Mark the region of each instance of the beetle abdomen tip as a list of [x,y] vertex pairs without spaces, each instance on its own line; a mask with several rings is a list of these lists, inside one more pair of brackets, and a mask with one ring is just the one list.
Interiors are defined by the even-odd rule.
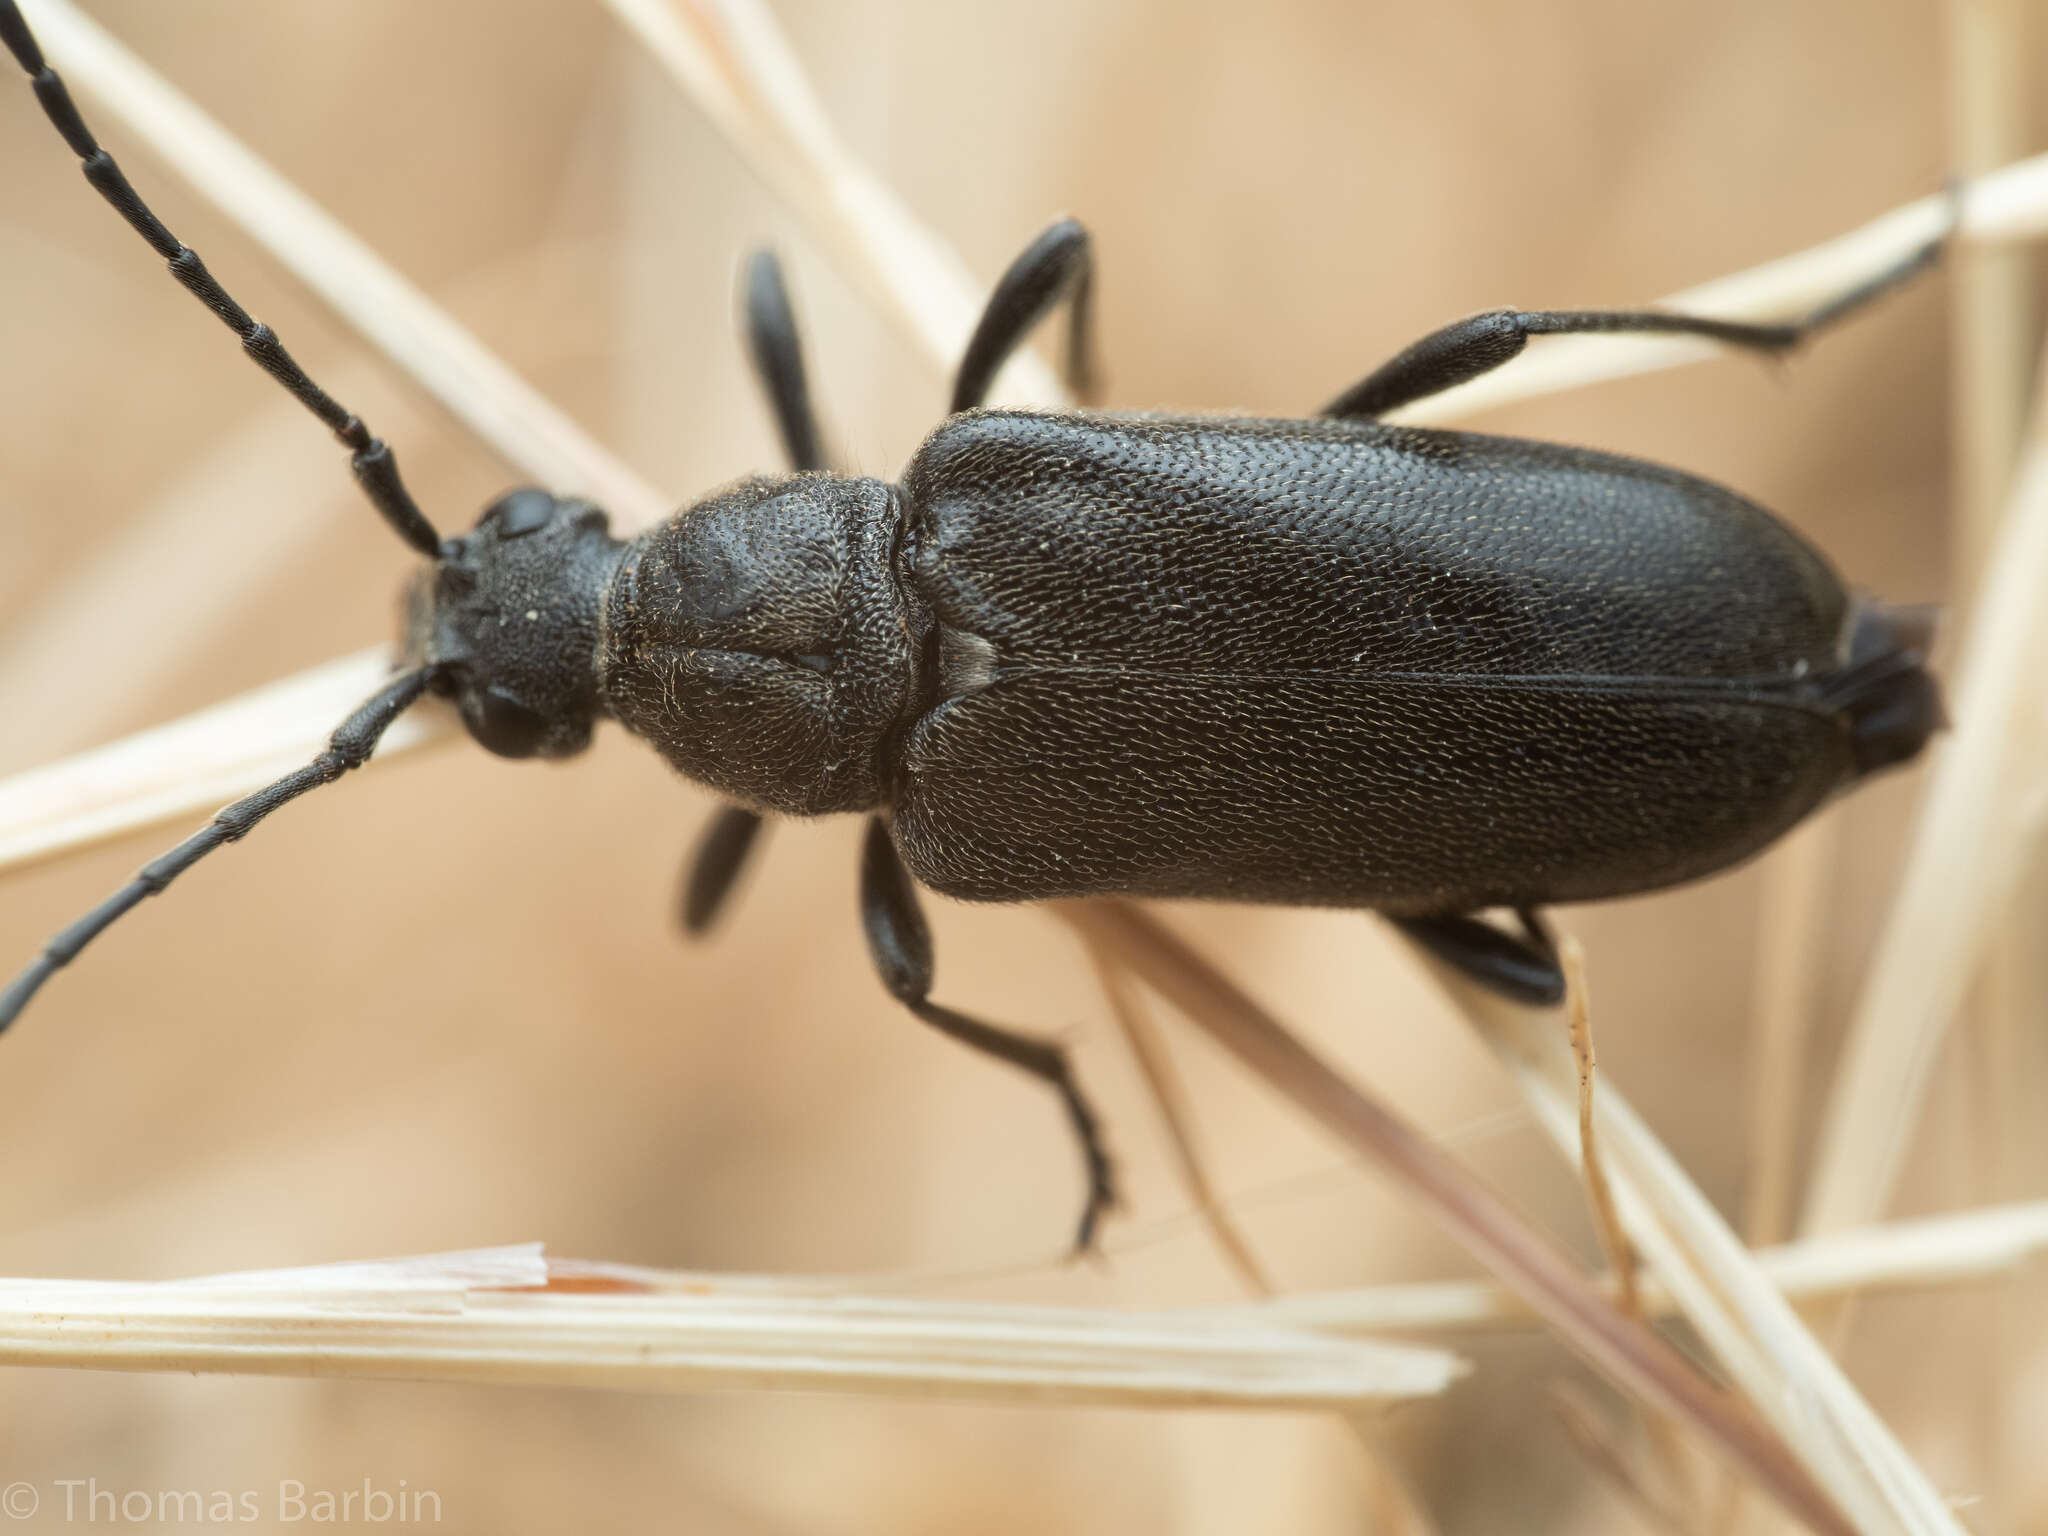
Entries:
[[1847,717],[1858,778],[1909,761],[1918,755],[1932,735],[1948,723],[1938,684],[1923,664],[1933,638],[1937,613],[1930,607],[1893,607],[1862,597],[1851,618],[1848,663],[1834,687],[1837,706]]

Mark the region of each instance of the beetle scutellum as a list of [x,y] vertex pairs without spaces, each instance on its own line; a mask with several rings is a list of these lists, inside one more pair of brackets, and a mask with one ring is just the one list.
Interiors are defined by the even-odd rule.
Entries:
[[[573,755],[601,716],[619,720],[681,770],[735,799],[699,850],[685,920],[703,928],[730,887],[764,814],[868,814],[860,901],[873,956],[891,993],[929,1024],[1043,1078],[1061,1093],[1089,1161],[1083,1244],[1112,1192],[1093,1117],[1058,1048],[931,1003],[932,954],[912,883],[983,901],[1121,893],[1374,908],[1479,981],[1530,1001],[1554,1000],[1561,984],[1536,908],[1669,886],[1745,859],[1834,792],[1919,751],[1940,713],[1918,619],[1850,598],[1821,559],[1764,511],[1705,481],[1631,460],[1537,443],[1381,426],[1378,416],[1506,362],[1531,335],[1587,331],[1680,332],[1778,351],[1930,262],[1938,245],[1792,325],[1751,326],[1656,312],[1486,313],[1429,335],[1305,422],[979,410],[997,367],[1055,304],[1069,303],[1071,374],[1086,385],[1090,251],[1079,225],[1053,225],[1000,281],[961,363],[950,411],[895,484],[827,472],[810,412],[795,325],[772,258],[749,268],[748,340],[797,474],[744,481],[621,543],[594,505],[532,489],[501,497],[468,535],[443,540],[406,492],[389,449],[308,378],[143,204],[84,125],[10,0],[0,0],[0,31],[90,180],[277,381],[341,436],[371,503],[431,566],[411,587],[403,670],[344,723],[316,762],[232,807],[62,934],[0,997],[0,1027],[110,922],[285,802],[361,763],[392,720],[428,692],[452,699],[478,742],[503,757]],[[1517,913],[1517,934],[1475,916],[1495,906]]]

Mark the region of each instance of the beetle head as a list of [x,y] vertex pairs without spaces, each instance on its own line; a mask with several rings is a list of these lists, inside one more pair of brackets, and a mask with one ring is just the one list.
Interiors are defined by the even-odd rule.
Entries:
[[443,542],[437,563],[413,582],[406,599],[406,665],[427,667],[433,691],[456,702],[467,730],[490,752],[509,758],[569,756],[587,747],[599,705],[596,664],[601,592],[623,545],[609,536],[607,514],[588,503],[529,488],[513,491],[487,508],[471,534]]

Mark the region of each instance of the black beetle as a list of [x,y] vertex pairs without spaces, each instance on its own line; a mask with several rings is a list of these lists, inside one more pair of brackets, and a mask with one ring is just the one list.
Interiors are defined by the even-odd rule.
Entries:
[[[1821,557],[1762,509],[1702,479],[1614,455],[1472,434],[1382,426],[1378,416],[1499,366],[1539,333],[1680,332],[1775,352],[1933,261],[1941,242],[1795,324],[1750,325],[1658,312],[1489,312],[1433,332],[1307,421],[981,410],[998,367],[1057,303],[1069,303],[1069,377],[1087,386],[1091,266],[1086,232],[1061,221],[1034,242],[1002,278],[968,346],[950,408],[896,484],[825,472],[790,305],[772,256],[756,256],[747,276],[747,337],[796,474],[737,483],[625,542],[590,503],[529,488],[502,497],[466,536],[442,540],[406,492],[389,449],[309,378],[145,206],[81,120],[11,0],[0,0],[0,31],[92,183],[279,382],[337,433],[370,500],[431,567],[410,590],[403,670],[344,723],[316,762],[234,805],[65,932],[0,997],[0,1027],[110,922],[287,801],[363,762],[392,720],[428,692],[453,700],[479,743],[504,757],[573,755],[605,716],[650,741],[675,767],[740,803],[714,820],[686,888],[685,923],[697,931],[716,914],[765,814],[867,813],[860,906],[874,958],[891,993],[936,1028],[1043,1078],[1062,1094],[1089,1163],[1083,1245],[1113,1190],[1093,1117],[1059,1048],[931,1003],[932,951],[912,882],[967,900],[1018,900],[1111,893],[1373,908],[1480,982],[1532,1003],[1556,1001],[1562,986],[1538,907],[1646,891],[1720,870],[1753,854],[1838,790],[1917,753],[1941,717],[1920,615],[1851,600]],[[1490,907],[1517,913],[1519,935],[1474,916]]]

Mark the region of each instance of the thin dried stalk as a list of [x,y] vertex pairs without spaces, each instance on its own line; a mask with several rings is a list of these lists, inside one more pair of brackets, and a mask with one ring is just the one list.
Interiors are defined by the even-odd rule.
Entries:
[[[1949,403],[1951,475],[1949,603],[1966,614],[1978,592],[2025,444],[2041,318],[2035,294],[2039,257],[2031,247],[1964,250],[1951,282]],[[2038,1094],[2048,1060],[2048,870],[2037,854],[2015,882],[1983,969],[1960,1085],[1974,1101],[1961,1123],[1981,1174],[1968,1198],[1995,1199],[2034,1190],[2048,1143],[2039,1132]],[[2047,78],[2040,0],[1950,0],[1945,7],[1948,33],[1950,164],[1965,174],[2010,160],[2041,144],[2037,105]],[[1984,1359],[1984,1429],[1997,1426],[2020,1392],[2033,1330],[2033,1298],[2009,1288],[1976,1316],[1973,1353]],[[1998,1435],[1982,1435],[1976,1473],[1993,1499],[2014,1472]],[[2014,746],[2039,753],[2048,743],[2037,737]]]
[[[1822,245],[1667,296],[1658,306],[1722,318],[1768,320],[1799,314],[1896,264],[1942,231],[1949,216],[1949,197],[1938,194],[1906,204]],[[1394,414],[1393,420],[1423,422],[1451,420],[1505,404],[1590,383],[1656,371],[1723,355],[1723,349],[1697,338],[1578,336],[1554,338],[1493,372]],[[2048,233],[2048,154],[2010,164],[1970,181],[1963,198],[1960,234],[1970,245],[2032,240]]]
[[[339,721],[389,677],[389,654],[373,647],[97,750],[0,780],[0,869],[60,855],[139,829],[212,809],[305,763],[319,750]],[[443,707],[430,701],[414,708],[389,730],[378,747],[378,758],[452,736],[455,718]]]
[[[2048,1200],[1985,1208],[1825,1235],[1758,1251],[1752,1256],[1767,1281],[1789,1301],[1805,1303],[1882,1291],[1979,1282],[2011,1274],[2048,1251]],[[1435,1333],[1534,1326],[1538,1319],[1511,1289],[1485,1280],[1373,1286],[1344,1291],[1290,1294],[1258,1304],[1261,1310],[1294,1326],[1360,1333]],[[1642,1301],[1650,1315],[1675,1314],[1679,1304],[1653,1274],[1643,1278]]]
[[1148,1083],[1154,1103],[1158,1106],[1183,1182],[1204,1225],[1245,1288],[1256,1296],[1273,1296],[1276,1290],[1210,1177],[1198,1145],[1192,1107],[1165,1040],[1125,972],[1114,957],[1083,935],[1084,944],[1110,1007]]
[[[1587,1361],[1647,1407],[1688,1425],[1816,1531],[1843,1533],[1853,1530],[1809,1470],[1736,1398],[1707,1383],[1654,1333],[1618,1311],[1569,1261],[1461,1166],[1319,1060],[1220,973],[1141,910],[1121,901],[1052,902],[1054,913],[1104,946],[1271,1085],[1343,1141],[1374,1160],[1420,1201],[1429,1215],[1472,1256],[1509,1285]],[[1613,1095],[1605,1102],[1610,1136]]]
[[[12,770],[86,748],[139,717],[185,661],[219,639],[246,609],[245,595],[264,590],[305,559],[337,523],[346,499],[348,516],[360,518],[364,505],[336,459],[333,480],[313,495],[295,498],[288,514],[276,508],[276,492],[304,462],[310,447],[306,415],[296,403],[278,398],[206,451],[197,463],[180,473],[83,562],[0,620],[0,768]],[[328,379],[341,399],[356,399],[371,370],[359,363]],[[403,434],[385,412],[380,428]]]
[[[1932,1485],[1768,1278],[1712,1205],[1610,1084],[1600,1097],[1597,1113],[1618,1208],[1632,1240],[1720,1364],[1860,1531],[1961,1536],[1962,1528]],[[1511,1073],[1546,1131],[1568,1158],[1577,1155],[1576,1063],[1549,1016],[1477,991],[1454,972],[1430,962],[1440,981]]]
[[[1559,957],[1567,989],[1568,1036],[1577,1076],[1579,1166],[1600,1247],[1609,1264],[1618,1305],[1625,1314],[1640,1321],[1646,1318],[1640,1287],[1637,1257],[1620,1219],[1600,1149],[1596,1110],[1596,1062],[1583,948],[1575,936],[1560,935]],[[1685,1511],[1692,1508],[1693,1484],[1685,1444],[1668,1418],[1652,1413],[1644,1420],[1652,1455],[1662,1469],[1664,1481]]]
[[1596,1233],[1616,1283],[1616,1294],[1624,1311],[1634,1318],[1645,1316],[1638,1280],[1636,1256],[1621,1225],[1598,1145],[1595,1109],[1595,1060],[1582,946],[1573,935],[1563,935],[1559,954],[1566,979],[1569,1039],[1577,1071],[1579,1162]]
[[1615,1428],[1581,1391],[1562,1381],[1550,1385],[1550,1404],[1568,1437],[1592,1470],[1634,1508],[1641,1519],[1654,1530],[1685,1536],[1695,1528],[1681,1507],[1648,1486],[1619,1442]]
[[664,1275],[595,1264],[549,1264],[535,1246],[406,1260],[165,1282],[0,1281],[0,1364],[555,1385],[662,1393],[734,1387],[1036,1403],[1172,1407],[1367,1409],[1442,1392],[1465,1368],[1453,1355],[1430,1349],[1349,1341],[1211,1313],[917,1302],[830,1291],[803,1293],[706,1276]]
[[[795,211],[841,272],[853,279],[943,375],[956,367],[986,298],[956,255],[840,143],[794,55],[767,6],[731,0],[605,0],[608,7],[765,183]],[[1002,397],[1024,404],[1064,405],[1068,398],[1054,374],[1034,355],[1022,351],[1003,372]]]
[[[1278,1293],[1211,1179],[1196,1138],[1193,1109],[1164,1037],[1146,1008],[1133,978],[1113,954],[1083,931],[1080,936],[1108,1003],[1140,1067],[1167,1131],[1179,1172],[1201,1222],[1246,1289],[1255,1295],[1270,1298]],[[1354,1418],[1346,1421],[1361,1447],[1375,1529],[1429,1536],[1435,1527],[1373,1427]]]
[[1801,1227],[1808,1234],[1866,1224],[1883,1213],[1919,1113],[1938,1047],[2039,839],[2028,815],[2048,787],[2048,766],[2032,745],[2048,737],[2040,679],[2048,647],[2048,436],[2038,435],[2025,462],[1971,621],[1952,698],[1954,728],[1937,752],[1901,888],[1893,904],[1835,1076]]
[[[2012,489],[2012,477],[2024,446],[2039,327],[2033,290],[2037,268],[2035,251],[2019,247],[1965,251],[1954,275],[1951,329],[1952,548],[1950,602],[1966,612]],[[2022,880],[1987,968],[1977,1047],[1982,1112],[1969,1118],[1999,1188],[1982,1191],[1987,1196],[2028,1187],[2032,1170],[2033,1083],[2044,1060],[2035,1042],[2048,1037],[2048,959],[2038,937],[2048,924],[2048,880],[2038,865]],[[2023,155],[2038,140],[2034,106],[2043,77],[2037,0],[1952,0],[1948,3],[1950,160],[1964,174]]]
[[[1951,424],[1953,475],[1951,590],[1955,606],[1966,609],[1994,540],[2024,443],[2038,328],[2033,297],[2034,253],[2022,247],[1961,251],[1952,282]],[[2042,72],[2038,51],[2037,0],[1951,0],[1947,7],[1950,83],[1948,94],[1951,165],[1967,177],[2014,160],[2038,142],[2033,114]]]
[[65,0],[23,0],[22,8],[52,63],[99,108],[113,115],[373,346],[510,465],[541,481],[595,496],[628,522],[651,523],[670,509],[671,501],[619,461],[337,221]]
[[1782,841],[1764,864],[1758,903],[1756,956],[1748,1048],[1749,1179],[1744,1220],[1745,1239],[1754,1247],[1782,1241],[1789,1229],[1795,1193],[1799,1133],[1804,1122],[1805,1065],[1817,1009],[1828,890],[1839,836],[1839,818],[1825,809]]

